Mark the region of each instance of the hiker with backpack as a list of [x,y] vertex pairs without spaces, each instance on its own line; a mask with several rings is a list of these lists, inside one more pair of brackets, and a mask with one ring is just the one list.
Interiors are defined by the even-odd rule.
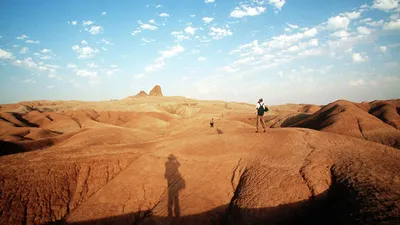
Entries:
[[263,120],[264,112],[267,112],[268,110],[268,108],[264,105],[263,100],[264,99],[260,98],[256,106],[256,111],[257,109],[256,115],[257,113],[256,128],[257,128],[256,133],[258,133],[259,127],[259,121],[260,121],[262,126],[264,130],[265,133],[266,129],[265,131],[265,125]]

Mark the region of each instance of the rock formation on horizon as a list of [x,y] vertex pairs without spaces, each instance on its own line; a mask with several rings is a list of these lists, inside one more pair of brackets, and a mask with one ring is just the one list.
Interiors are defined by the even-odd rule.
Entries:
[[143,90],[139,92],[136,96],[141,97],[148,96],[148,94],[144,91]]
[[159,85],[155,85],[151,91],[149,92],[149,96],[163,96],[161,88]]

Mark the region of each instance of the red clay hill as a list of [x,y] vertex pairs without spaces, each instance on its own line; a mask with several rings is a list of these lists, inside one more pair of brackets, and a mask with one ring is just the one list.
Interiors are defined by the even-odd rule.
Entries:
[[[265,119],[270,128],[264,133],[255,133],[255,110],[253,104],[217,101],[202,101],[180,97],[134,97],[115,101],[90,102],[70,101],[35,101],[0,105],[0,224],[199,224],[203,225],[222,224],[400,224],[400,164],[399,137],[399,100],[354,103],[342,100],[323,106],[289,104],[269,107]],[[157,86],[150,92],[150,96],[162,96],[161,88]],[[215,127],[210,129],[208,122],[214,117]]]

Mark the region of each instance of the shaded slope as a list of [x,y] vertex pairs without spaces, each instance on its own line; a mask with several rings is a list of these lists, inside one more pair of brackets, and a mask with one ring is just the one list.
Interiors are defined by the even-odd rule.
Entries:
[[332,103],[322,108],[322,109],[306,119],[291,126],[294,127],[299,127],[308,128],[340,134],[358,138],[376,142],[395,147],[400,149],[400,131],[386,124],[374,116],[365,111],[361,108],[350,102],[341,100]]
[[371,103],[372,105],[371,110],[370,108],[369,113],[375,116],[387,124],[392,126],[397,129],[400,130],[400,117],[399,113],[400,109],[400,106],[396,108],[396,105],[391,103],[387,101],[381,101],[377,102]]

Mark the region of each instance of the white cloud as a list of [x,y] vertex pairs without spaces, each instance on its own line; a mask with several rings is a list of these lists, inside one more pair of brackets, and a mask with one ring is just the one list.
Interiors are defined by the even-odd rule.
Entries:
[[234,62],[233,63],[234,66],[242,64],[246,64],[250,62],[255,60],[255,57],[251,56],[252,57],[248,57],[240,59]]
[[82,48],[77,45],[75,45],[71,48],[77,53],[79,53],[78,59],[86,59],[91,58],[95,56],[95,54],[99,53],[99,51],[98,49],[94,49],[90,47],[84,47]]
[[94,35],[95,35],[99,34],[103,32],[103,28],[100,26],[91,26],[91,27],[90,29],[86,28],[85,30],[89,32]]
[[195,32],[197,29],[190,26],[189,26],[185,28],[185,32],[190,34],[193,35],[195,34]]
[[152,65],[148,66],[145,67],[145,71],[148,72],[152,72],[156,70],[161,69],[165,64],[165,59],[173,57],[185,51],[184,47],[178,44],[164,51],[161,51],[159,52],[161,56],[154,61],[156,62]]
[[260,15],[265,11],[265,7],[259,6],[253,7],[245,5],[241,5],[240,7],[236,7],[230,14],[230,17],[239,18],[241,18],[247,16],[255,16]]
[[398,20],[391,21],[387,23],[384,24],[383,29],[388,30],[400,30],[400,19],[396,19]]
[[292,53],[295,52],[303,51],[298,54],[302,56],[307,56],[311,55],[320,54],[320,51],[318,51],[315,49],[306,49],[310,47],[315,47],[319,45],[319,40],[315,38],[314,38],[310,40],[309,41],[300,43],[297,45],[292,46],[287,49],[287,51]]
[[160,52],[161,56],[161,58],[169,58],[175,56],[180,53],[184,52],[184,47],[178,44],[167,50],[163,51]]
[[385,52],[387,51],[387,47],[385,46],[381,46],[379,47],[380,51]]
[[348,12],[344,14],[351,20],[356,19],[358,19],[361,15],[361,13],[359,12],[357,12],[353,11],[355,12],[350,12],[350,13]]
[[143,24],[140,26],[142,29],[149,30],[154,30],[152,31],[159,29],[157,27],[149,24]]
[[204,57],[198,57],[197,61],[201,62],[206,61],[206,58]]
[[133,31],[131,34],[134,36],[135,36],[140,33],[141,33],[141,30],[135,30],[137,31]]
[[154,39],[150,39],[142,38],[142,41],[148,43],[154,42],[155,40]]
[[308,44],[311,46],[318,46],[319,44],[319,40],[315,38],[310,40],[309,39]]
[[83,40],[81,42],[82,45],[87,45],[89,43],[87,41]]
[[337,31],[334,33],[330,35],[341,38],[345,38],[350,36],[350,32],[349,34],[346,30],[339,30],[341,31]]
[[348,17],[342,16],[336,16],[334,17],[330,17],[328,20],[328,28],[333,29],[347,29],[347,28],[350,23],[350,19]]
[[155,24],[155,20],[149,20],[149,23]]
[[369,8],[369,5],[368,4],[364,4],[360,6],[361,9],[365,9]]
[[21,40],[23,40],[29,38],[29,36],[25,35],[24,33],[23,35],[16,37],[16,39]]
[[77,21],[72,21],[71,24],[73,25],[77,25]]
[[363,23],[364,23],[372,21],[372,19],[370,18],[367,18],[363,19],[358,22]]
[[31,57],[27,57],[29,58],[25,58],[24,60],[17,60],[13,63],[16,65],[23,66],[30,68],[38,68],[38,65],[33,61]]
[[21,82],[28,83],[36,83],[36,81],[31,78],[24,80]]
[[203,17],[202,19],[206,24],[212,22],[214,19],[215,18],[207,17]]
[[397,14],[392,14],[390,17],[391,20],[395,20],[400,18],[400,13],[395,13]]
[[193,14],[189,16],[192,18],[196,16],[196,15]]
[[375,27],[380,27],[384,25],[384,21],[382,20],[378,21],[374,21],[366,22],[367,25]]
[[164,68],[165,62],[163,59],[157,59],[153,65],[147,66],[145,67],[145,71],[148,72],[152,72],[162,68],[163,66]]
[[106,70],[105,73],[108,77],[112,76],[118,72],[121,72],[122,70],[114,68],[115,69]]
[[298,29],[299,27],[298,26],[293,24],[287,23],[288,26],[292,29]]
[[41,71],[45,71],[49,72],[54,73],[57,71],[55,70],[61,67],[57,65],[44,64],[46,63],[40,62],[38,63],[34,62],[32,58],[30,57],[28,57],[23,60],[16,60],[12,63],[15,64],[13,65],[25,67],[29,69],[35,69]]
[[357,28],[357,30],[360,34],[365,35],[369,35],[371,33],[371,29],[370,29],[366,27],[361,26]]
[[228,36],[232,36],[233,34],[230,30],[226,29],[211,27],[210,30],[209,35],[213,37],[213,39],[219,40],[223,38],[224,37]]
[[101,16],[102,14],[103,16],[106,15],[107,12],[102,12]]
[[75,71],[77,76],[88,77],[95,77],[97,76],[97,72],[91,71],[86,70],[88,69],[84,69],[82,70],[77,70]]
[[41,42],[39,41],[27,40],[26,43],[37,44],[39,44]]
[[95,23],[92,21],[83,21],[82,25],[83,24],[85,26],[89,26]]
[[42,56],[39,58],[45,60],[52,59],[52,56],[48,55],[43,55],[45,56]]
[[233,68],[230,66],[226,66],[224,67],[223,67],[219,69],[221,72],[228,73],[233,73],[239,70]]
[[368,56],[364,54],[365,55],[363,55],[359,53],[354,53],[353,52],[352,57],[353,62],[358,63],[364,62],[368,61]]
[[289,28],[285,28],[284,31],[286,32],[290,32],[292,30]]
[[170,15],[166,13],[162,13],[158,15],[161,17],[169,17]]
[[73,64],[69,64],[68,63],[67,68],[72,68],[73,69],[77,68],[77,66]]
[[318,32],[316,28],[312,28],[312,29],[305,31],[304,34],[306,37],[315,37],[313,36],[317,35]]
[[29,48],[27,47],[23,47],[20,52],[22,54],[28,53],[29,52]]
[[269,0],[268,4],[269,2],[269,4],[274,6],[276,9],[281,10],[281,9],[284,5],[286,2],[286,0]]
[[40,52],[44,54],[49,53],[52,51],[48,49],[42,49]]
[[156,8],[158,8],[162,7],[162,5],[157,5]]
[[12,53],[10,52],[8,52],[4,50],[0,49],[0,59],[13,59],[14,57]]
[[96,68],[99,66],[93,62],[89,62],[91,63],[87,63],[86,66],[90,68]]
[[397,8],[399,4],[399,1],[397,0],[374,0],[374,3],[372,7],[381,10],[386,11]]
[[107,45],[113,45],[113,43],[105,39],[101,39],[101,41],[100,42]]
[[216,0],[205,0],[205,2],[206,4],[211,3],[212,3]]
[[177,40],[177,41],[190,40],[190,37],[183,35],[183,32],[182,31],[178,32],[177,31],[173,31],[172,33],[171,31],[171,35],[175,37]]

